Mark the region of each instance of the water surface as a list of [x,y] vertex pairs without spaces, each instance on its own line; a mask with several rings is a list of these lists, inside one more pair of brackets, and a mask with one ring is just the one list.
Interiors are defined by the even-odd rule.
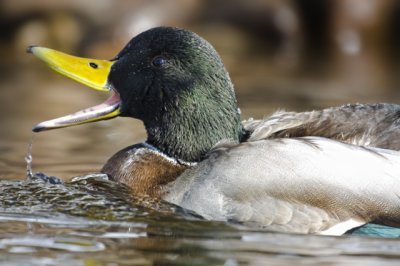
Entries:
[[137,199],[132,197],[127,188],[99,176],[63,184],[52,184],[33,179],[21,181],[1,181],[0,202],[0,262],[4,265],[185,265],[271,265],[291,265],[295,264],[316,265],[397,265],[400,261],[400,239],[389,239],[354,236],[332,237],[273,233],[253,230],[219,222],[205,221],[179,207],[146,199]]

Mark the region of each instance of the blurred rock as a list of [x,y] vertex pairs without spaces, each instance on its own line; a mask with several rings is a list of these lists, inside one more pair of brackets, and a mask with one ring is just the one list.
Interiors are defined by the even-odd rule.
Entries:
[[60,50],[72,53],[77,52],[90,55],[109,56],[115,54],[115,47],[121,47],[133,37],[144,30],[161,25],[184,26],[185,22],[196,15],[200,1],[196,0],[169,0],[163,1],[159,0],[150,2],[144,0],[138,1],[122,1],[100,0],[79,1],[75,0],[65,1],[55,1],[47,0],[29,1],[23,0],[19,1],[5,0],[0,3],[2,15],[0,22],[0,27],[7,28],[7,35],[12,36],[16,53],[19,54],[22,48],[33,43],[55,47]]
[[27,57],[25,53],[21,53],[29,46],[34,44],[57,48],[56,49],[67,52],[72,52],[77,50],[84,34],[85,33],[77,18],[67,13],[57,13],[45,18],[38,18],[28,21],[19,28],[15,34],[14,41],[14,47],[17,60],[24,62],[24,61],[33,59],[31,57]]
[[247,35],[253,41],[254,46],[250,53],[255,54],[259,52],[268,51],[275,56],[269,60],[274,60],[282,67],[291,68],[296,67],[298,60],[298,55],[302,46],[301,26],[295,6],[291,0],[272,0],[268,1],[258,0],[252,1],[230,0],[220,0],[214,1],[208,0],[202,11],[202,16],[209,24],[211,20],[220,23],[231,24],[245,31]]
[[390,93],[390,84],[392,81],[392,73],[388,60],[387,53],[389,46],[389,15],[394,6],[395,1],[374,1],[352,0],[335,1],[332,7],[332,23],[331,36],[333,44],[333,57],[332,64],[335,78],[343,81],[347,85],[343,89],[343,93],[347,92],[350,86],[353,92],[359,95],[377,95],[385,93],[379,90],[388,90],[386,93]]

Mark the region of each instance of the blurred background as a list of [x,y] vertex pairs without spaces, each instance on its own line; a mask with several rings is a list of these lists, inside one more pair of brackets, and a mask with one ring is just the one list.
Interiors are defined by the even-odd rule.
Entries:
[[[168,0],[150,1],[74,0],[64,1],[42,0],[1,0],[0,8],[0,178],[25,178],[24,156],[32,137],[31,128],[38,122],[65,115],[99,103],[107,97],[54,73],[32,56],[25,52],[27,46],[34,44],[45,46],[80,56],[104,59],[111,59],[135,35],[149,28],[162,25],[183,27],[196,32],[213,44],[222,57],[235,85],[238,99],[244,119],[251,117],[260,118],[278,109],[301,111],[354,102],[400,102],[400,1],[392,0],[254,0],[250,1],[230,0]],[[143,141],[145,135],[141,122],[131,119],[119,118],[113,120],[36,134],[33,143],[33,154],[34,171],[41,171],[64,178],[99,170],[102,164],[116,151],[130,144]]]

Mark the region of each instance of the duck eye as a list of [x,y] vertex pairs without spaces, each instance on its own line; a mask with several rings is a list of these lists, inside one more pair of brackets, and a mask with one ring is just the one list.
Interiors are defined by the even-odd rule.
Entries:
[[167,64],[168,60],[163,56],[155,56],[157,57],[153,58],[152,63],[153,66],[158,68],[162,67]]

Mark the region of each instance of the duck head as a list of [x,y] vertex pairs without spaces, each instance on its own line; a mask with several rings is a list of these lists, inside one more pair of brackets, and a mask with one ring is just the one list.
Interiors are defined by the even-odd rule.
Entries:
[[147,142],[168,155],[186,161],[198,161],[218,142],[224,140],[239,142],[243,132],[232,82],[218,54],[210,44],[195,33],[182,29],[166,27],[158,27],[142,33],[132,39],[115,58],[109,61],[89,59],[71,56],[51,49],[35,46],[28,47],[28,52],[32,53],[56,71],[66,76],[97,90],[111,92],[111,96],[103,103],[70,115],[40,123],[33,128],[35,132],[71,126],[121,116],[131,117],[142,120],[146,128],[148,137]]

